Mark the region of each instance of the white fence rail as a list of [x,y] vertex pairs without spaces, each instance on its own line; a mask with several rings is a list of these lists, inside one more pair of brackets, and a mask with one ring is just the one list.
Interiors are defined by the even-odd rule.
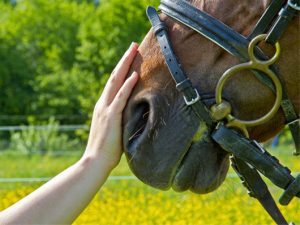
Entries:
[[[52,177],[42,177],[38,178],[0,178],[0,183],[27,183],[42,182],[46,182],[52,179]],[[134,176],[109,176],[108,180],[112,181],[131,180],[137,180],[139,179]],[[235,173],[228,173],[227,176],[227,178],[238,178],[237,174]],[[294,172],[293,175],[299,174],[300,172]]]
[[[38,178],[0,178],[0,183],[27,183],[42,182],[46,182],[52,179],[52,177],[42,177]],[[111,176],[107,179],[110,180],[114,180],[112,181],[119,180],[136,180],[138,179],[134,176]]]
[[44,130],[55,129],[61,131],[72,131],[80,129],[89,130],[89,126],[85,125],[61,125],[57,126],[43,125],[30,126],[32,125],[28,126],[0,126],[0,131],[17,131],[33,129],[36,130]]

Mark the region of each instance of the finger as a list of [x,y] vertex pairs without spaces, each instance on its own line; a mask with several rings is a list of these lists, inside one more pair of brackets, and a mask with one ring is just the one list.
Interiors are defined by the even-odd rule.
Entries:
[[125,78],[128,73],[130,67],[136,55],[138,47],[138,44],[134,43],[132,43],[130,47],[126,52],[122,58],[117,65],[109,79],[105,88],[104,91],[106,94],[106,98],[107,104],[111,104],[110,103],[114,98],[118,91],[120,89],[124,82]]
[[131,94],[134,87],[137,82],[139,77],[137,73],[136,72],[132,72],[134,73],[126,80],[124,84],[120,89],[116,95],[111,105],[113,111],[120,113],[123,111],[127,103],[128,99]]
[[113,69],[112,75],[120,73],[122,73],[124,70],[126,73],[122,75],[124,75],[123,79],[124,78],[127,73],[132,62],[137,52],[138,48],[139,47],[137,43],[133,42],[132,42],[130,46],[121,59],[118,63],[114,70]]

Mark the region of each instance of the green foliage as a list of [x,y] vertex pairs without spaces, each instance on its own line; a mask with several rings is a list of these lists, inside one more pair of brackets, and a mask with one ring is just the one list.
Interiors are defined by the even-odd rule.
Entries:
[[[130,45],[131,41],[140,41],[150,27],[145,15],[146,5],[151,4],[157,5],[159,0],[102,0],[97,8],[92,0],[56,0],[52,1],[40,0],[33,0],[29,1],[19,1],[14,7],[7,1],[0,2],[0,115],[20,115],[53,116],[61,114],[66,115],[82,115],[85,119],[90,114],[110,72],[125,50]],[[0,124],[17,124],[22,121],[0,121]],[[63,123],[70,123],[75,122],[68,120],[59,120]]]
[[81,5],[64,1],[55,4],[55,1],[46,1],[37,0],[33,1],[23,1],[19,3],[14,8],[4,4],[0,4],[1,26],[0,41],[1,45],[0,50],[0,59],[1,77],[0,88],[1,94],[1,113],[10,114],[38,114],[40,109],[34,108],[35,105],[30,103],[38,101],[39,94],[36,90],[39,84],[36,79],[51,73],[59,73],[63,70],[68,70],[72,68],[75,58],[75,50],[79,43],[76,37],[77,31],[81,20],[85,16],[82,12],[89,13],[87,6],[85,10],[80,10]]
[[46,123],[39,124],[41,125],[47,125],[47,129],[37,129],[33,126],[26,127],[26,130],[23,125],[23,130],[16,132],[11,133],[11,142],[9,148],[16,152],[24,153],[30,155],[34,152],[40,152],[44,154],[55,151],[70,151],[80,149],[80,141],[76,138],[71,140],[66,133],[61,134],[58,129],[59,123],[52,118]]
[[158,1],[148,0],[142,0],[138,1],[134,0],[103,0],[100,7],[95,10],[94,15],[88,18],[81,28],[78,36],[81,42],[81,45],[78,49],[77,59],[82,67],[90,71],[94,71],[95,74],[99,76],[106,73],[110,73],[116,63],[122,54],[132,41],[141,41],[150,26],[145,14],[146,5],[158,3]]
[[74,67],[70,70],[66,71],[62,71],[58,74],[50,74],[43,76],[38,77],[36,80],[38,84],[36,88],[36,92],[40,93],[37,97],[37,101],[31,104],[35,107],[33,108],[39,109],[39,112],[43,114],[51,114],[49,115],[61,114],[70,115],[79,114],[83,115],[90,110],[90,106],[91,106],[95,103],[98,96],[99,82],[89,72],[85,70],[81,70],[77,67]]

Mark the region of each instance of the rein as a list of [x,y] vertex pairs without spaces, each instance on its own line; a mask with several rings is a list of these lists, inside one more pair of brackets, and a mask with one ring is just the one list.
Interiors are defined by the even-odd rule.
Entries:
[[[300,10],[300,0],[273,0],[258,22],[250,35],[245,37],[208,14],[196,8],[184,0],[161,0],[160,10],[166,15],[198,32],[234,56],[238,57],[242,63],[229,69],[223,74],[218,83],[215,91],[216,103],[211,107],[207,106],[205,99],[201,97],[198,91],[187,77],[177,59],[168,36],[167,26],[159,17],[157,11],[152,7],[147,7],[147,14],[160,46],[170,73],[176,83],[177,90],[183,94],[185,104],[191,107],[200,120],[205,122],[210,132],[211,140],[219,144],[223,149],[231,154],[232,165],[247,189],[250,196],[257,199],[277,224],[288,224],[278,208],[259,172],[269,179],[277,186],[285,190],[279,200],[279,204],[286,205],[295,197],[300,198],[300,175],[293,177],[290,170],[279,163],[279,161],[255,141],[249,139],[247,127],[260,125],[270,120],[277,112],[281,106],[293,137],[296,149],[294,155],[300,155],[300,130],[299,119],[288,96],[285,84],[277,69],[273,65],[280,56],[280,46],[278,41],[293,18]],[[228,78],[243,70],[251,70],[258,79],[275,93],[276,99],[272,109],[263,117],[250,121],[244,121],[234,117],[231,113],[231,105],[222,98],[222,89]],[[276,53],[270,60],[257,45],[261,40],[276,46]]]

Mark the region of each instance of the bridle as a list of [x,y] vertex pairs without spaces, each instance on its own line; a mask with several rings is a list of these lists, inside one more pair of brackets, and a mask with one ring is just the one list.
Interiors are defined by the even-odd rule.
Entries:
[[[238,57],[243,63],[228,69],[221,77],[217,85],[215,93],[215,101],[213,105],[208,105],[205,100],[187,77],[177,59],[168,36],[167,26],[159,17],[157,11],[152,7],[147,7],[147,14],[160,46],[170,73],[176,83],[177,90],[183,94],[185,104],[193,109],[194,113],[207,125],[211,139],[225,150],[231,154],[232,165],[247,189],[250,196],[257,199],[277,224],[288,224],[278,208],[259,172],[265,176],[284,191],[279,200],[280,204],[287,205],[295,196],[300,198],[300,175],[293,177],[290,170],[279,163],[279,161],[255,141],[249,139],[247,127],[260,125],[270,120],[277,112],[280,106],[283,110],[286,121],[291,131],[295,144],[295,155],[300,155],[300,130],[299,119],[287,94],[287,90],[282,77],[274,65],[280,54],[280,46],[278,41],[291,21],[300,10],[300,0],[273,0],[261,17],[250,35],[246,37],[238,33],[215,18],[196,8],[184,0],[162,0],[159,9],[166,15],[198,32],[234,56]],[[275,93],[276,99],[272,109],[264,116],[256,120],[246,121],[235,118],[231,113],[231,105],[222,98],[222,90],[226,80],[243,70],[251,70],[258,79]],[[270,60],[257,45],[261,41],[274,45],[276,50],[275,54]]]

